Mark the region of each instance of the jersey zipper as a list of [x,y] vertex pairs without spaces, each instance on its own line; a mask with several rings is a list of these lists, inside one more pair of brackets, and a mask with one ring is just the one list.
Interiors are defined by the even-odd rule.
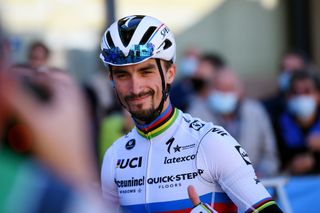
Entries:
[[152,146],[151,135],[150,137],[148,132],[147,139],[149,143],[147,158],[147,163],[146,170],[145,175],[146,173],[145,186],[145,206],[146,212],[150,213],[151,211],[149,204],[149,189],[147,181],[149,177],[150,173],[151,162],[152,150]]

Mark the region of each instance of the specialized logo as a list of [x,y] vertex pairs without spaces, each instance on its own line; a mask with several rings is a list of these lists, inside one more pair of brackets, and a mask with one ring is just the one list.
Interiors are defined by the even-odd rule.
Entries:
[[180,157],[175,157],[171,158],[165,157],[164,162],[164,164],[171,164],[178,163],[186,161],[194,160],[196,156],[194,153],[193,155],[191,155]]
[[169,139],[166,143],[167,146],[168,144],[167,151],[170,155],[171,153],[171,149],[172,151],[171,147],[173,148],[173,152],[175,153],[177,152],[181,152],[181,150],[185,150],[187,149],[194,148],[195,146],[195,144],[190,144],[183,146],[181,146],[178,144],[172,147],[173,143],[175,139],[175,137],[174,139],[173,137]]
[[252,164],[247,153],[246,152],[242,147],[238,145],[239,146],[235,146],[235,147],[243,159],[247,165],[248,165]]
[[170,31],[168,27],[165,27],[165,28],[161,30],[161,35],[163,36],[162,39],[166,38],[165,37],[169,32]]
[[134,168],[141,167],[142,163],[142,157],[135,157],[131,159],[118,159],[116,167],[117,168],[123,169],[129,166],[130,168]]
[[136,144],[135,139],[132,139],[128,141],[125,146],[126,149],[129,150],[133,149],[135,145]]
[[221,129],[216,127],[214,127],[211,131],[214,133],[218,134],[222,136],[225,136],[229,134],[227,133]]
[[167,152],[170,153],[171,147],[175,139],[175,137],[174,139],[173,137],[169,139],[166,143],[167,146],[168,144]]
[[177,144],[174,148],[173,146],[174,152],[180,152],[181,147]]
[[201,121],[195,120],[194,121],[190,123],[189,127],[195,129],[193,130],[199,131],[204,125],[204,123],[199,122]]

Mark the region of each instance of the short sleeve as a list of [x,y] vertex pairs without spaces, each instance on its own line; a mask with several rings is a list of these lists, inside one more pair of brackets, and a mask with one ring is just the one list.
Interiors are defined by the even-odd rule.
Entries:
[[202,166],[204,170],[203,176],[205,180],[212,182],[217,182],[228,195],[241,211],[246,211],[256,204],[265,199],[271,198],[269,194],[264,187],[256,177],[255,173],[250,160],[246,152],[226,130],[219,126],[214,126],[202,139],[198,149],[197,158],[197,166],[198,168]]

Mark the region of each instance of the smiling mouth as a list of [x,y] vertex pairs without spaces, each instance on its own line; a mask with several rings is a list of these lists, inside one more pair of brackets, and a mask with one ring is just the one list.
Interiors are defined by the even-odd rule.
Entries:
[[147,92],[147,93],[136,95],[127,96],[125,99],[128,103],[132,103],[139,102],[143,101],[150,96],[154,95],[151,93],[153,92]]
[[144,101],[145,99],[149,97],[149,95],[144,95],[142,96],[136,97],[127,99],[128,102],[132,103]]

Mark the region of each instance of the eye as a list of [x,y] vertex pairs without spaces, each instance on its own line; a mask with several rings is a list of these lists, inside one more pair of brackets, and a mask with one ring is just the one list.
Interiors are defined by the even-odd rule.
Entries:
[[114,74],[114,77],[117,79],[125,79],[128,75],[128,73],[124,72],[118,72]]
[[145,70],[141,72],[143,73],[141,74],[145,75],[152,74],[154,72],[151,70]]

